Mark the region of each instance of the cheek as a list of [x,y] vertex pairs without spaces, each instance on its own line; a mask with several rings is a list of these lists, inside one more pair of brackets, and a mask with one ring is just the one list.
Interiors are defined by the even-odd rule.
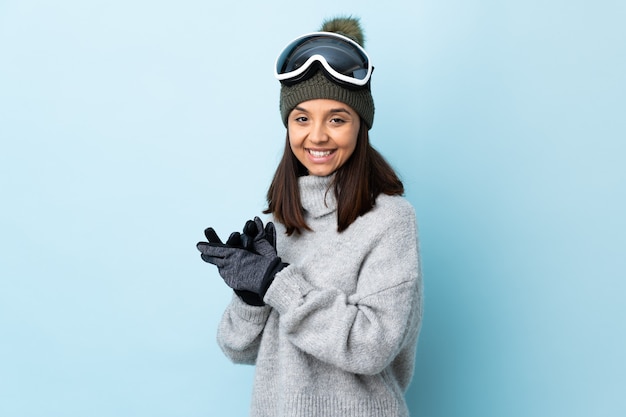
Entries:
[[346,148],[350,156],[352,154],[356,148],[358,139],[358,132],[352,134],[348,140],[346,140]]
[[296,158],[300,163],[304,163],[303,159],[304,159],[303,153],[302,142],[301,140],[298,140],[298,137],[290,133],[288,139],[289,149],[290,147],[291,152]]
[[288,132],[289,144],[291,148],[294,152],[301,148],[304,141],[304,137],[303,134],[296,129],[288,129]]
[[292,135],[289,135],[289,145],[292,151],[293,152],[295,153],[297,149],[297,144],[298,144],[296,140],[294,140]]

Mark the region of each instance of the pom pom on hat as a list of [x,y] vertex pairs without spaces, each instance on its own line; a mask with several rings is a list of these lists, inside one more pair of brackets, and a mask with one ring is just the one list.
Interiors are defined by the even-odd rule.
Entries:
[[324,32],[332,32],[340,34],[349,38],[356,42],[363,47],[365,42],[363,31],[360,25],[360,21],[358,18],[350,17],[339,17],[324,21],[320,30]]

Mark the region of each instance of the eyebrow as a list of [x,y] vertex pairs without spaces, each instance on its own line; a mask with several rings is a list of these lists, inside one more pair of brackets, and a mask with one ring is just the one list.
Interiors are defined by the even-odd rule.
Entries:
[[[343,108],[334,108],[330,110],[329,113],[345,113],[349,115],[350,115],[350,113],[347,109]],[[308,113],[309,111],[303,107],[297,106],[293,109],[300,111]]]

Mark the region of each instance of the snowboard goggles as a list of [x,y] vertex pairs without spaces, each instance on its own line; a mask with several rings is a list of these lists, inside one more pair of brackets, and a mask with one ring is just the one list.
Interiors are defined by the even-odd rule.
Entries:
[[347,86],[358,87],[364,86],[369,82],[373,69],[370,59],[365,50],[360,45],[349,38],[333,32],[315,32],[298,37],[285,47],[276,60],[274,74],[279,81],[286,85],[292,85],[306,79],[312,75],[319,66],[336,82]]

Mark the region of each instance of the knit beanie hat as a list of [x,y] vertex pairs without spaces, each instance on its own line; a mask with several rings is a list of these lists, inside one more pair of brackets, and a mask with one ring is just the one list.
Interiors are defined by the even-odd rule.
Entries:
[[[341,86],[329,79],[322,70],[318,70],[314,75],[303,81],[291,86],[281,85],[279,106],[283,122],[286,127],[289,114],[298,104],[308,100],[317,99],[332,99],[346,104],[356,111],[365,122],[368,128],[372,128],[375,108],[369,82],[366,86],[351,88]],[[363,33],[358,19],[350,17],[346,18],[334,18],[323,23],[320,31],[337,33],[352,39],[363,47],[364,43]]]

